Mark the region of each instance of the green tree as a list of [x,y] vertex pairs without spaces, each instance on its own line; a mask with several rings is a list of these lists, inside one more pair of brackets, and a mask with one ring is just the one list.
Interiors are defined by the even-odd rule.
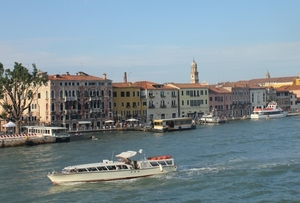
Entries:
[[15,62],[14,68],[12,71],[9,69],[4,69],[3,65],[4,64],[0,63],[0,105],[3,109],[4,112],[1,113],[0,116],[1,117],[7,120],[10,119],[14,120],[16,125],[16,133],[20,133],[20,122],[23,114],[25,110],[29,108],[34,98],[35,94],[37,94],[39,88],[44,85],[47,85],[48,79],[48,74],[44,73],[37,69],[35,64],[32,64],[33,70],[32,72],[28,72],[30,71],[20,63]]

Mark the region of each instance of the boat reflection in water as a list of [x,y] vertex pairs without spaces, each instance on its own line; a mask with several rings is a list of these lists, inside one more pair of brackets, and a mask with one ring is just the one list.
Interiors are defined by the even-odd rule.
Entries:
[[[59,184],[73,182],[89,182],[104,181],[135,178],[150,176],[153,175],[164,174],[177,171],[177,165],[175,165],[174,160],[170,155],[150,157],[148,158],[145,157],[141,160],[130,160],[130,158],[135,156],[138,153],[135,151],[125,151],[115,156],[119,159],[117,161],[109,160],[103,160],[102,162],[96,163],[85,164],[65,167],[60,173],[55,171],[48,173],[47,177],[51,180],[53,184]],[[142,150],[138,151],[141,155]]]

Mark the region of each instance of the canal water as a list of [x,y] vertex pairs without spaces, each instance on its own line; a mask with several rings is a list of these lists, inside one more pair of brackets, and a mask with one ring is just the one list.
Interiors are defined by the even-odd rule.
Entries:
[[[199,125],[196,130],[169,133],[131,132],[105,132],[93,134],[100,139],[94,141],[88,140],[26,147],[0,148],[0,196],[1,202],[121,202],[257,202],[300,202],[300,116],[266,120],[250,120],[232,121],[227,124],[213,125]],[[170,174],[137,179],[91,183],[75,183],[55,186],[47,179],[46,174],[53,169],[61,170],[64,166],[101,161],[105,159],[111,159],[112,155],[123,151],[143,149],[146,156],[164,155],[168,154],[173,156],[178,167],[178,172]]]

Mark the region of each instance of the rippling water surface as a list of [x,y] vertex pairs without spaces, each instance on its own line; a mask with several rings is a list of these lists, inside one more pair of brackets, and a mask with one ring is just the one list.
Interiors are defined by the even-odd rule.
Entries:
[[[205,126],[199,125],[196,130],[168,133],[130,132],[106,132],[95,134],[99,139],[95,141],[90,140],[25,147],[4,148],[0,149],[0,196],[1,202],[172,202],[300,202],[300,136],[299,132],[300,122],[300,116],[268,120],[258,120],[234,121],[227,124]],[[178,172],[170,174],[137,179],[94,183],[75,183],[55,186],[47,179],[46,174],[53,169],[60,170],[65,166],[70,165],[101,161],[105,159],[111,159],[113,152],[117,154],[123,151],[143,149],[146,156],[169,154],[173,156],[179,167]]]

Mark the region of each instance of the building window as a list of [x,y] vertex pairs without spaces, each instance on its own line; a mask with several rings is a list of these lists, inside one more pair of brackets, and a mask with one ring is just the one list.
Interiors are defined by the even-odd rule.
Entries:
[[125,97],[125,93],[123,92],[121,92],[121,97]]

